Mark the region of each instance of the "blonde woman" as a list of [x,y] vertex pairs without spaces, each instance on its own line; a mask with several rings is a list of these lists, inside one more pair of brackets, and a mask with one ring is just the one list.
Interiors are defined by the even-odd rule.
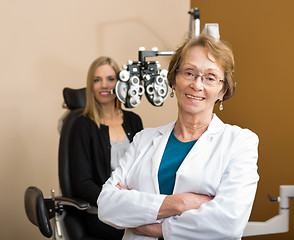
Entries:
[[[86,94],[87,98],[84,112],[76,121],[73,128],[73,133],[71,137],[72,150],[71,151],[71,169],[74,189],[76,196],[87,201],[93,206],[97,206],[97,199],[104,183],[110,176],[111,172],[116,168],[118,161],[124,154],[135,134],[143,128],[141,118],[135,113],[121,109],[121,105],[116,96],[111,90],[115,88],[119,68],[117,64],[112,58],[102,56],[96,59],[91,65],[88,71]],[[86,214],[87,226],[92,235],[100,239],[121,239],[123,232],[115,229],[101,222],[95,214]]]

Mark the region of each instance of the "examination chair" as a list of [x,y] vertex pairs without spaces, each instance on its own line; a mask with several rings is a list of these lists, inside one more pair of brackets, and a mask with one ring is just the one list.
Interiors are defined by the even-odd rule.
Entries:
[[70,135],[73,124],[77,118],[82,112],[85,106],[86,100],[86,88],[76,89],[64,88],[63,92],[64,102],[64,107],[68,109],[62,118],[61,124],[58,159],[58,166],[59,182],[62,196],[54,196],[54,191],[51,192],[51,197],[44,199],[42,191],[38,188],[34,186],[28,187],[25,192],[24,201],[26,214],[31,223],[38,227],[43,236],[51,239],[52,235],[54,239],[75,240],[98,240],[88,235],[85,223],[85,216],[86,212],[90,207],[89,203],[77,198],[74,193],[71,182],[69,151],[70,146],[69,143]]

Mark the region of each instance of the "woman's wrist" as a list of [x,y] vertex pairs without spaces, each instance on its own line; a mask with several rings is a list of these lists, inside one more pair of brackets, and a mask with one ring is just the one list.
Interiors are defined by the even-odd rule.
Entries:
[[176,196],[178,195],[167,195],[164,200],[159,210],[157,219],[167,218],[168,217],[178,215],[182,213],[181,210],[182,209],[181,205],[181,201],[179,201],[180,199]]
[[180,194],[175,194],[166,196],[159,210],[158,217],[158,219],[170,217],[171,216],[180,215],[184,212],[188,210],[194,209],[198,209],[202,204],[207,202],[213,199],[214,198],[206,195],[191,193],[178,193]]

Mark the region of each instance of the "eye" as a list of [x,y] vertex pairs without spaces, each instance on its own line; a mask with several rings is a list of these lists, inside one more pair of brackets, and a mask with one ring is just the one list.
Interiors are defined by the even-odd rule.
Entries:
[[96,83],[100,81],[100,78],[94,78],[93,82],[94,80],[94,83]]
[[206,74],[205,77],[206,80],[210,82],[214,82],[217,81],[217,77],[213,74]]
[[117,79],[114,77],[108,77],[108,81],[115,81]]
[[186,77],[190,78],[195,76],[196,75],[192,73],[192,72],[188,70],[184,70],[183,72],[185,77]]

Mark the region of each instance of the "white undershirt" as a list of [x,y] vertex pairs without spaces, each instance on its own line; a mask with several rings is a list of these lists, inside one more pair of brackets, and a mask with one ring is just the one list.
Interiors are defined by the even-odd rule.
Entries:
[[119,161],[124,155],[130,144],[129,140],[126,135],[126,137],[120,142],[117,142],[110,140],[111,148],[111,169],[114,170],[117,166]]

